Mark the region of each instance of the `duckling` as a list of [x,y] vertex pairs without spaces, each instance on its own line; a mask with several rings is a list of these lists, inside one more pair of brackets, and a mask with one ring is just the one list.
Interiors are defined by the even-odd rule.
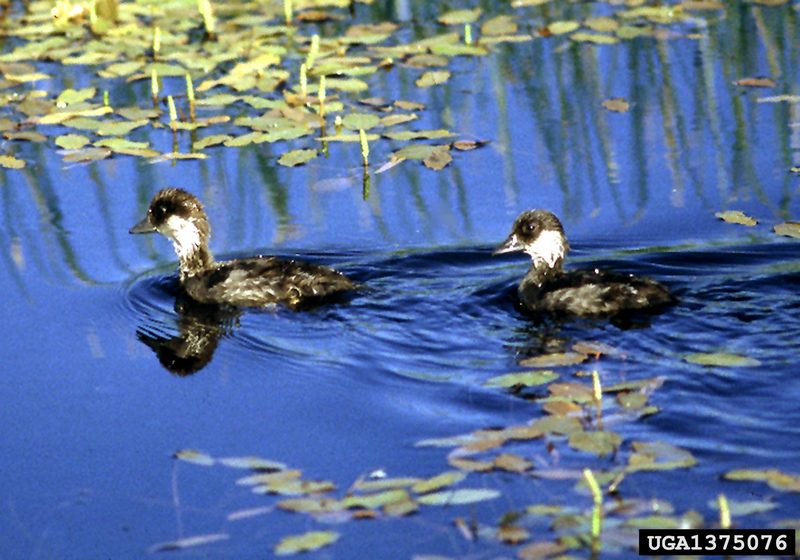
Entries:
[[261,256],[217,262],[209,249],[210,227],[206,212],[198,198],[183,189],[165,188],[154,196],[144,219],[130,229],[131,234],[159,232],[171,240],[179,261],[179,277],[181,285],[190,297],[199,303],[245,307],[260,307],[283,304],[294,308],[332,297],[357,288],[355,283],[339,272],[327,267],[293,260]]
[[494,251],[494,255],[520,251],[529,255],[532,260],[531,267],[518,287],[518,294],[522,305],[526,310],[535,314],[543,313],[562,316],[608,317],[634,311],[655,311],[674,302],[675,298],[665,286],[651,279],[596,269],[586,270],[563,271],[563,263],[569,247],[561,221],[552,212],[537,209],[523,212],[514,223],[510,234],[503,244]]

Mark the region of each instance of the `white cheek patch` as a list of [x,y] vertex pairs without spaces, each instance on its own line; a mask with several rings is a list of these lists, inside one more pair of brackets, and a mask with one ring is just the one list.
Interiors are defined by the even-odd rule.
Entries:
[[554,267],[557,261],[565,256],[565,248],[563,242],[563,237],[558,231],[543,231],[538,237],[533,244],[527,247],[525,252],[530,255],[533,260],[542,260],[546,262],[550,268]]
[[201,243],[200,233],[197,227],[191,222],[185,219],[175,216],[170,216],[165,223],[165,228],[169,237],[173,239],[176,253],[180,257],[189,256],[194,253]]

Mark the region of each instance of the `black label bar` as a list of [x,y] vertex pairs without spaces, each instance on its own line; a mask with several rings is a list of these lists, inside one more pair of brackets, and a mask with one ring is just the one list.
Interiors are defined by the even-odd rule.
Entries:
[[660,555],[664,556],[679,555],[769,555],[792,556],[796,553],[795,531],[791,529],[677,529],[640,529],[639,534],[639,555]]

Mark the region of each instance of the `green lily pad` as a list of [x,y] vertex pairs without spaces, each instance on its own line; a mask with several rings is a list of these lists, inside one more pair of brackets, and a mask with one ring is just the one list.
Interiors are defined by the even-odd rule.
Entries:
[[716,217],[728,223],[749,226],[755,226],[758,222],[751,217],[738,210],[731,211],[727,211],[714,213]]
[[344,116],[342,123],[345,128],[356,131],[362,129],[366,131],[380,124],[381,120],[377,115],[366,113],[352,113]]
[[520,365],[527,367],[548,367],[572,365],[578,364],[586,361],[587,357],[585,354],[577,352],[568,352],[564,353],[560,353],[546,354],[525,359],[520,362]]
[[176,452],[173,457],[182,461],[204,466],[210,466],[215,464],[215,459],[209,455],[193,449],[187,449]]
[[614,98],[603,101],[602,106],[608,110],[613,112],[624,113],[628,111],[630,107],[630,103],[626,100],[622,98]]
[[409,493],[404,489],[394,489],[375,494],[361,495],[352,495],[345,498],[342,501],[343,506],[347,508],[360,508],[375,509],[390,504],[403,502],[407,502],[411,500]]
[[347,92],[352,93],[356,93],[367,90],[369,86],[365,81],[355,78],[344,79],[334,78],[328,78],[326,81],[326,85],[327,89]]
[[455,471],[449,471],[428,479],[422,480],[414,484],[411,488],[412,491],[419,494],[425,493],[458,483],[463,480],[466,476],[463,472]]
[[776,469],[737,469],[727,472],[723,476],[726,480],[741,481],[759,481],[766,482],[772,488],[776,490],[783,491],[800,492],[800,475],[794,475],[785,473]]
[[571,434],[568,441],[569,446],[575,449],[602,456],[609,455],[615,452],[619,447],[622,441],[621,437],[618,433],[604,431],[588,432],[584,431]]
[[87,147],[82,149],[74,151],[71,151],[63,156],[63,161],[70,163],[88,163],[102,160],[109,157],[112,152],[105,148]]
[[[316,138],[316,140],[326,142],[353,142],[358,143],[362,140],[358,134],[337,134],[332,136],[325,136]],[[367,134],[366,138],[368,142],[377,141],[380,137],[376,134]]]
[[249,486],[262,485],[267,485],[282,481],[291,480],[300,478],[302,474],[300,470],[296,469],[287,469],[278,471],[260,472],[240,478],[236,482],[237,485]]
[[59,106],[66,106],[81,102],[86,101],[95,96],[96,92],[96,88],[92,87],[80,89],[81,90],[68,89],[63,91],[56,99],[56,104]]
[[278,161],[279,164],[284,166],[291,167],[302,165],[315,158],[318,154],[317,149],[298,149],[296,150],[292,150],[281,155]]
[[225,134],[217,134],[204,137],[200,139],[194,143],[194,150],[201,150],[213,146],[221,144],[232,139],[233,137],[229,135]]
[[517,32],[518,26],[515,19],[509,15],[498,15],[483,22],[481,26],[481,34],[484,35],[496,36],[505,35],[511,35]]
[[13,141],[25,141],[37,143],[46,141],[48,137],[38,132],[30,130],[26,131],[7,131],[2,135],[7,139]]
[[334,531],[312,531],[300,535],[285,537],[275,546],[274,550],[275,554],[280,556],[296,554],[302,552],[314,551],[330,545],[334,543],[340,538],[340,534]]
[[420,496],[418,499],[419,503],[426,505],[441,505],[446,506],[471,504],[498,498],[501,494],[499,491],[490,489],[460,489],[437,492]]
[[533,371],[507,374],[491,378],[483,384],[487,386],[494,386],[506,388],[521,386],[528,387],[546,384],[558,378],[558,374],[550,370],[538,370]]
[[589,386],[574,382],[562,382],[560,383],[553,383],[548,386],[549,393],[555,397],[564,398],[577,403],[585,403],[594,401],[594,397],[593,388]]
[[448,71],[444,70],[442,71],[432,71],[426,72],[415,81],[415,84],[419,87],[424,88],[428,88],[436,85],[440,85],[447,82],[452,74]]
[[420,482],[420,478],[410,477],[406,477],[404,478],[386,478],[371,480],[359,480],[354,484],[354,488],[361,491],[374,491],[409,487],[416,483]]
[[579,23],[575,21],[554,21],[547,25],[547,29],[551,35],[558,35],[567,34],[572,32],[576,30],[580,27]]
[[800,222],[788,221],[774,226],[774,232],[779,235],[791,237],[796,238],[800,238]]
[[727,367],[755,367],[761,364],[760,360],[744,356],[722,352],[717,353],[698,353],[690,354],[684,357],[684,361],[694,364],[706,366]]
[[628,459],[628,464],[626,468],[627,472],[669,470],[680,468],[687,468],[696,465],[697,461],[689,451],[680,448],[663,442],[632,442],[634,452]]
[[8,169],[21,169],[26,166],[26,162],[13,156],[9,155],[0,155],[0,167]]
[[297,498],[285,499],[277,503],[277,507],[282,510],[301,513],[316,514],[329,513],[341,511],[345,509],[341,502],[328,498],[311,498],[306,497],[302,498]]
[[450,11],[443,14],[437,18],[438,22],[444,25],[462,25],[475,22],[481,16],[482,11],[479,7],[474,9],[463,9]]
[[90,143],[89,138],[85,136],[76,134],[66,134],[55,137],[55,141],[56,145],[64,149],[71,150],[75,150],[80,149]]
[[390,139],[398,141],[407,141],[423,139],[433,139],[448,138],[454,136],[452,132],[442,129],[436,129],[434,130],[402,131],[392,132],[387,132],[383,133],[383,136]]
[[131,121],[110,121],[102,122],[96,131],[100,136],[124,136],[128,134],[132,131],[149,123],[148,119],[141,119],[143,120]]
[[601,33],[611,33],[616,31],[619,29],[620,25],[618,21],[610,17],[597,17],[585,20],[583,25],[595,31]]
[[223,533],[212,534],[200,535],[157,544],[150,548],[150,552],[162,552],[182,550],[230,539],[230,535]]
[[423,164],[428,168],[434,170],[440,170],[447,166],[452,161],[452,157],[449,151],[449,147],[440,148],[436,149],[427,157],[423,159]]
[[219,463],[232,468],[253,470],[260,471],[278,471],[286,469],[286,465],[281,463],[253,456],[247,456],[243,457],[229,457],[217,459]]
[[580,421],[574,417],[558,416],[545,416],[532,423],[531,427],[544,433],[551,434],[556,434],[569,435],[583,431]]
[[616,398],[617,401],[622,408],[630,410],[639,410],[645,407],[648,401],[648,395],[640,392],[619,392]]
[[577,42],[586,42],[601,45],[614,44],[619,42],[619,38],[616,36],[598,33],[593,33],[580,31],[570,35],[570,40]]
[[415,68],[443,67],[448,65],[450,60],[448,57],[441,55],[437,55],[426,53],[415,55],[405,61],[405,65]]
[[385,127],[389,127],[413,121],[418,119],[417,114],[413,113],[409,114],[398,114],[388,115],[380,119],[380,125]]
[[494,466],[504,471],[519,473],[523,473],[529,470],[533,467],[533,463],[516,454],[506,453],[497,456],[494,460]]

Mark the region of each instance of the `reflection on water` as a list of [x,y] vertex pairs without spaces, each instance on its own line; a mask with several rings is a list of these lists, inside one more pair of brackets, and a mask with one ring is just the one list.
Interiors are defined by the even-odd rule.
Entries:
[[[291,171],[274,165],[280,147],[211,150],[209,160],[149,163],[125,156],[67,168],[46,144],[13,143],[29,163],[25,170],[0,174],[0,251],[5,372],[0,387],[1,453],[13,461],[4,478],[0,549],[15,557],[118,555],[135,557],[152,544],[195,534],[230,533],[231,540],[201,549],[210,555],[246,557],[272,547],[280,538],[318,525],[307,518],[271,511],[267,521],[229,521],[228,512],[276,502],[235,485],[231,475],[218,469],[183,469],[173,478],[172,452],[193,446],[217,455],[262,455],[334,481],[341,489],[379,466],[393,475],[432,476],[449,468],[442,449],[413,447],[420,440],[530,422],[542,416],[538,388],[520,397],[482,384],[494,375],[523,370],[520,360],[594,340],[616,349],[585,366],[558,369],[565,379],[585,382],[580,370],[596,369],[604,384],[655,377],[665,381],[651,397],[660,412],[616,427],[624,440],[617,455],[601,458],[572,450],[559,438],[512,448],[546,471],[613,468],[624,462],[634,440],[663,441],[688,449],[700,462],[690,470],[629,475],[621,489],[623,496],[669,499],[677,512],[698,509],[711,524],[717,515],[707,503],[723,492],[733,500],[774,499],[777,509],[735,519],[740,525],[764,527],[800,516],[797,503],[764,485],[720,481],[720,474],[736,467],[775,468],[797,473],[798,412],[795,365],[800,324],[798,246],[772,234],[773,224],[798,216],[798,179],[788,169],[800,163],[797,103],[764,100],[777,94],[798,94],[798,15],[795,7],[729,2],[661,35],[608,46],[575,45],[557,38],[505,45],[484,59],[458,58],[449,83],[424,91],[412,85],[418,74],[412,67],[374,76],[374,93],[426,103],[419,128],[451,127],[461,137],[491,141],[479,150],[455,154],[453,164],[437,173],[409,160],[372,177],[365,201],[359,152],[348,145],[330,145],[328,157]],[[168,184],[184,187],[205,199],[215,229],[211,247],[218,253],[298,255],[339,268],[369,288],[351,301],[297,313],[286,310],[235,312],[192,306],[177,294],[172,250],[164,239],[130,239],[126,227],[142,215],[153,193]],[[570,266],[600,266],[656,278],[673,289],[681,302],[639,329],[625,329],[606,321],[531,322],[515,308],[515,289],[528,264],[489,256],[521,209],[546,207],[562,215],[574,246]],[[332,556],[357,557],[367,554],[513,555],[517,550],[483,539],[466,542],[453,526],[454,517],[474,515],[485,526],[533,503],[586,506],[569,482],[496,473],[469,476],[471,484],[501,489],[503,499],[467,510],[444,508],[379,525],[345,524]],[[519,23],[534,32],[546,21],[589,17],[603,5],[559,3],[523,10]],[[438,3],[393,3],[412,35],[431,36]],[[683,361],[686,354],[721,351],[756,358],[758,368],[706,368]],[[724,224],[713,213],[728,208],[742,209],[761,221],[754,229]],[[778,85],[768,90],[735,86],[736,79],[769,74]],[[627,113],[608,112],[601,102],[619,96],[631,102]],[[372,146],[371,161],[382,164],[393,147],[387,142]],[[138,86],[118,85],[111,98],[134,100]],[[148,140],[167,149],[172,134],[151,130]],[[553,528],[540,519],[534,529],[548,535]]]

